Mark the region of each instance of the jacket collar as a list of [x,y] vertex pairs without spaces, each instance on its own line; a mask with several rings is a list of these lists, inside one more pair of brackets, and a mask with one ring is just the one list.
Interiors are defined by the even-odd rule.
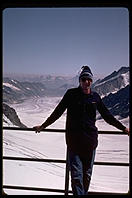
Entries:
[[92,96],[93,94],[93,92],[90,87],[90,94],[84,94],[84,93],[80,85],[79,84],[78,88],[81,94],[86,95]]

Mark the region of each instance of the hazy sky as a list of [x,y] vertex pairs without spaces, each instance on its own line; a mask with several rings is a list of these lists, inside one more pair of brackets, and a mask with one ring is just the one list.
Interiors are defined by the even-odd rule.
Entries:
[[117,70],[122,66],[129,66],[129,13],[127,9],[122,7],[118,8],[111,7],[97,8],[79,7],[81,8],[6,8],[3,12],[3,73],[17,73],[40,74],[74,75],[79,70],[82,65],[89,65],[94,74],[101,74],[105,75],[109,74],[115,70]]

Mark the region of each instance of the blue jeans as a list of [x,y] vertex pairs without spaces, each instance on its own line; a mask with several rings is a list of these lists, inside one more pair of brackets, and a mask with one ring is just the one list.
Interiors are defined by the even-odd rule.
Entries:
[[75,153],[70,150],[68,150],[68,161],[69,167],[71,174],[71,183],[72,187],[73,195],[87,195],[90,183],[92,173],[93,165],[94,162],[96,149],[92,150],[91,149],[88,153],[88,156],[84,158],[85,157],[82,157],[78,154]]

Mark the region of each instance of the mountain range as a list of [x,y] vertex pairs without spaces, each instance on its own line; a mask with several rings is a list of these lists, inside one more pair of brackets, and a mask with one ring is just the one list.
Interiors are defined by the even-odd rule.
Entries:
[[[46,76],[41,76],[43,75],[33,78],[29,78],[29,81],[26,77],[19,79],[14,77],[13,79],[8,77],[4,77],[3,80],[3,105],[8,105],[8,108],[7,106],[3,106],[3,113],[6,117],[6,109],[7,107],[9,112],[10,104],[15,103],[19,103],[31,97],[42,97],[47,96],[51,97],[58,96],[63,96],[67,89],[71,88],[76,87],[79,85],[78,79],[78,75],[74,76],[75,77],[55,76],[48,75]],[[103,101],[105,104],[109,109],[114,116],[115,116],[119,115],[120,119],[125,118],[129,116],[129,67],[121,67],[118,71],[114,71],[109,75],[102,79],[98,79],[93,83],[92,88],[95,91],[101,96]]]
[[100,80],[100,79],[96,81],[93,85],[93,88],[103,97],[109,94],[110,93],[115,93],[121,89],[127,87],[125,86],[129,85],[129,67],[122,67],[117,71],[115,71],[111,73],[111,74]]

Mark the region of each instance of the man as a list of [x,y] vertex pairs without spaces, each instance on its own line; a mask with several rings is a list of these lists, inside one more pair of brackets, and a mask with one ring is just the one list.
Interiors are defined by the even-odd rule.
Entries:
[[62,99],[48,119],[40,126],[35,126],[34,128],[36,132],[39,132],[57,120],[63,113],[67,108],[66,127],[66,141],[68,152],[68,158],[69,166],[71,173],[71,180],[73,195],[87,195],[91,178],[93,165],[95,156],[95,152],[98,144],[98,133],[96,125],[95,127],[96,117],[96,110],[98,110],[101,115],[106,122],[125,132],[129,134],[129,129],[124,126],[116,119],[112,115],[103,103],[99,95],[91,90],[91,86],[93,79],[93,74],[88,66],[83,66],[79,78],[79,87],[70,89],[66,92]]

